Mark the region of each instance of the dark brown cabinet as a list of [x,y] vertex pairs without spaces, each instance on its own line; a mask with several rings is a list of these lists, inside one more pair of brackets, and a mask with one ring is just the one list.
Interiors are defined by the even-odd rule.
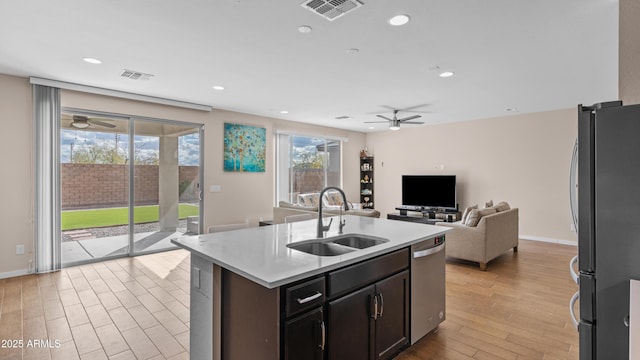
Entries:
[[[327,351],[329,360],[344,360],[359,359],[365,360],[390,359],[409,343],[409,289],[408,252],[398,251],[384,256],[333,272],[328,274],[328,291],[330,298],[327,304]],[[331,299],[331,294],[337,294],[338,298]],[[354,291],[348,289],[359,289]]]
[[328,360],[335,360],[343,359],[348,360],[367,360],[372,359],[373,352],[374,328],[371,316],[372,312],[371,306],[375,292],[375,286],[371,285],[360,290],[328,303],[327,309],[328,317]]
[[297,360],[301,359],[316,360],[322,360],[324,356],[324,349],[326,342],[326,332],[323,309],[319,307],[300,316],[285,322],[284,327],[284,360]]
[[409,248],[401,249],[276,288],[268,289],[244,277],[223,269],[221,276],[221,307],[224,312],[221,323],[222,341],[221,347],[222,359],[307,360],[389,360],[409,344],[409,265],[410,255]]
[[386,359],[394,355],[406,345],[409,341],[409,271],[403,271],[403,272],[381,281],[376,284],[376,294],[378,297],[378,306],[379,310],[378,314],[375,318],[375,359]]

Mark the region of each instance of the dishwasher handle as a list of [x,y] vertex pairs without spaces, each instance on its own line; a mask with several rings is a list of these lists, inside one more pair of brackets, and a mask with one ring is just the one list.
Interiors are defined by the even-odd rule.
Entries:
[[443,243],[435,247],[426,249],[424,250],[414,251],[412,255],[414,259],[423,257],[431,255],[437,253],[445,249],[445,243]]

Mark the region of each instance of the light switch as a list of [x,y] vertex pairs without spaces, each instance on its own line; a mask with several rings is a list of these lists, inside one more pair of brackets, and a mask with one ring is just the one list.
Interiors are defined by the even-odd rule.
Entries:
[[210,188],[210,192],[215,193],[217,192],[221,192],[221,185],[211,185]]
[[198,267],[194,267],[193,270],[193,285],[196,289],[200,289],[200,270]]

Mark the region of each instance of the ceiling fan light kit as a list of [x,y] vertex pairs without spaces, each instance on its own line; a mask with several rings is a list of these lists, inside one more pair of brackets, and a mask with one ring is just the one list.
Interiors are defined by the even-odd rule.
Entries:
[[400,124],[424,124],[424,122],[411,122],[410,120],[416,119],[421,117],[421,115],[413,115],[405,118],[399,119],[397,118],[397,114],[400,110],[393,110],[393,119],[389,118],[383,115],[375,115],[385,120],[386,121],[368,121],[364,123],[382,123],[389,122],[389,129],[395,131],[400,129]]
[[71,126],[79,129],[83,129],[87,128],[92,124],[93,124],[109,128],[115,128],[116,125],[102,121],[97,120],[93,119],[90,119],[86,116],[77,115],[73,115],[72,119]]
[[76,121],[75,121],[70,124],[73,126],[73,127],[83,129],[89,127],[89,126],[88,122]]

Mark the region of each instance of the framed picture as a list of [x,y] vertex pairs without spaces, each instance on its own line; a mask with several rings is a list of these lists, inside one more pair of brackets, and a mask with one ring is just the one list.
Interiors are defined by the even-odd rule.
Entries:
[[265,172],[266,146],[266,128],[247,125],[228,123],[224,123],[224,171],[229,172]]

